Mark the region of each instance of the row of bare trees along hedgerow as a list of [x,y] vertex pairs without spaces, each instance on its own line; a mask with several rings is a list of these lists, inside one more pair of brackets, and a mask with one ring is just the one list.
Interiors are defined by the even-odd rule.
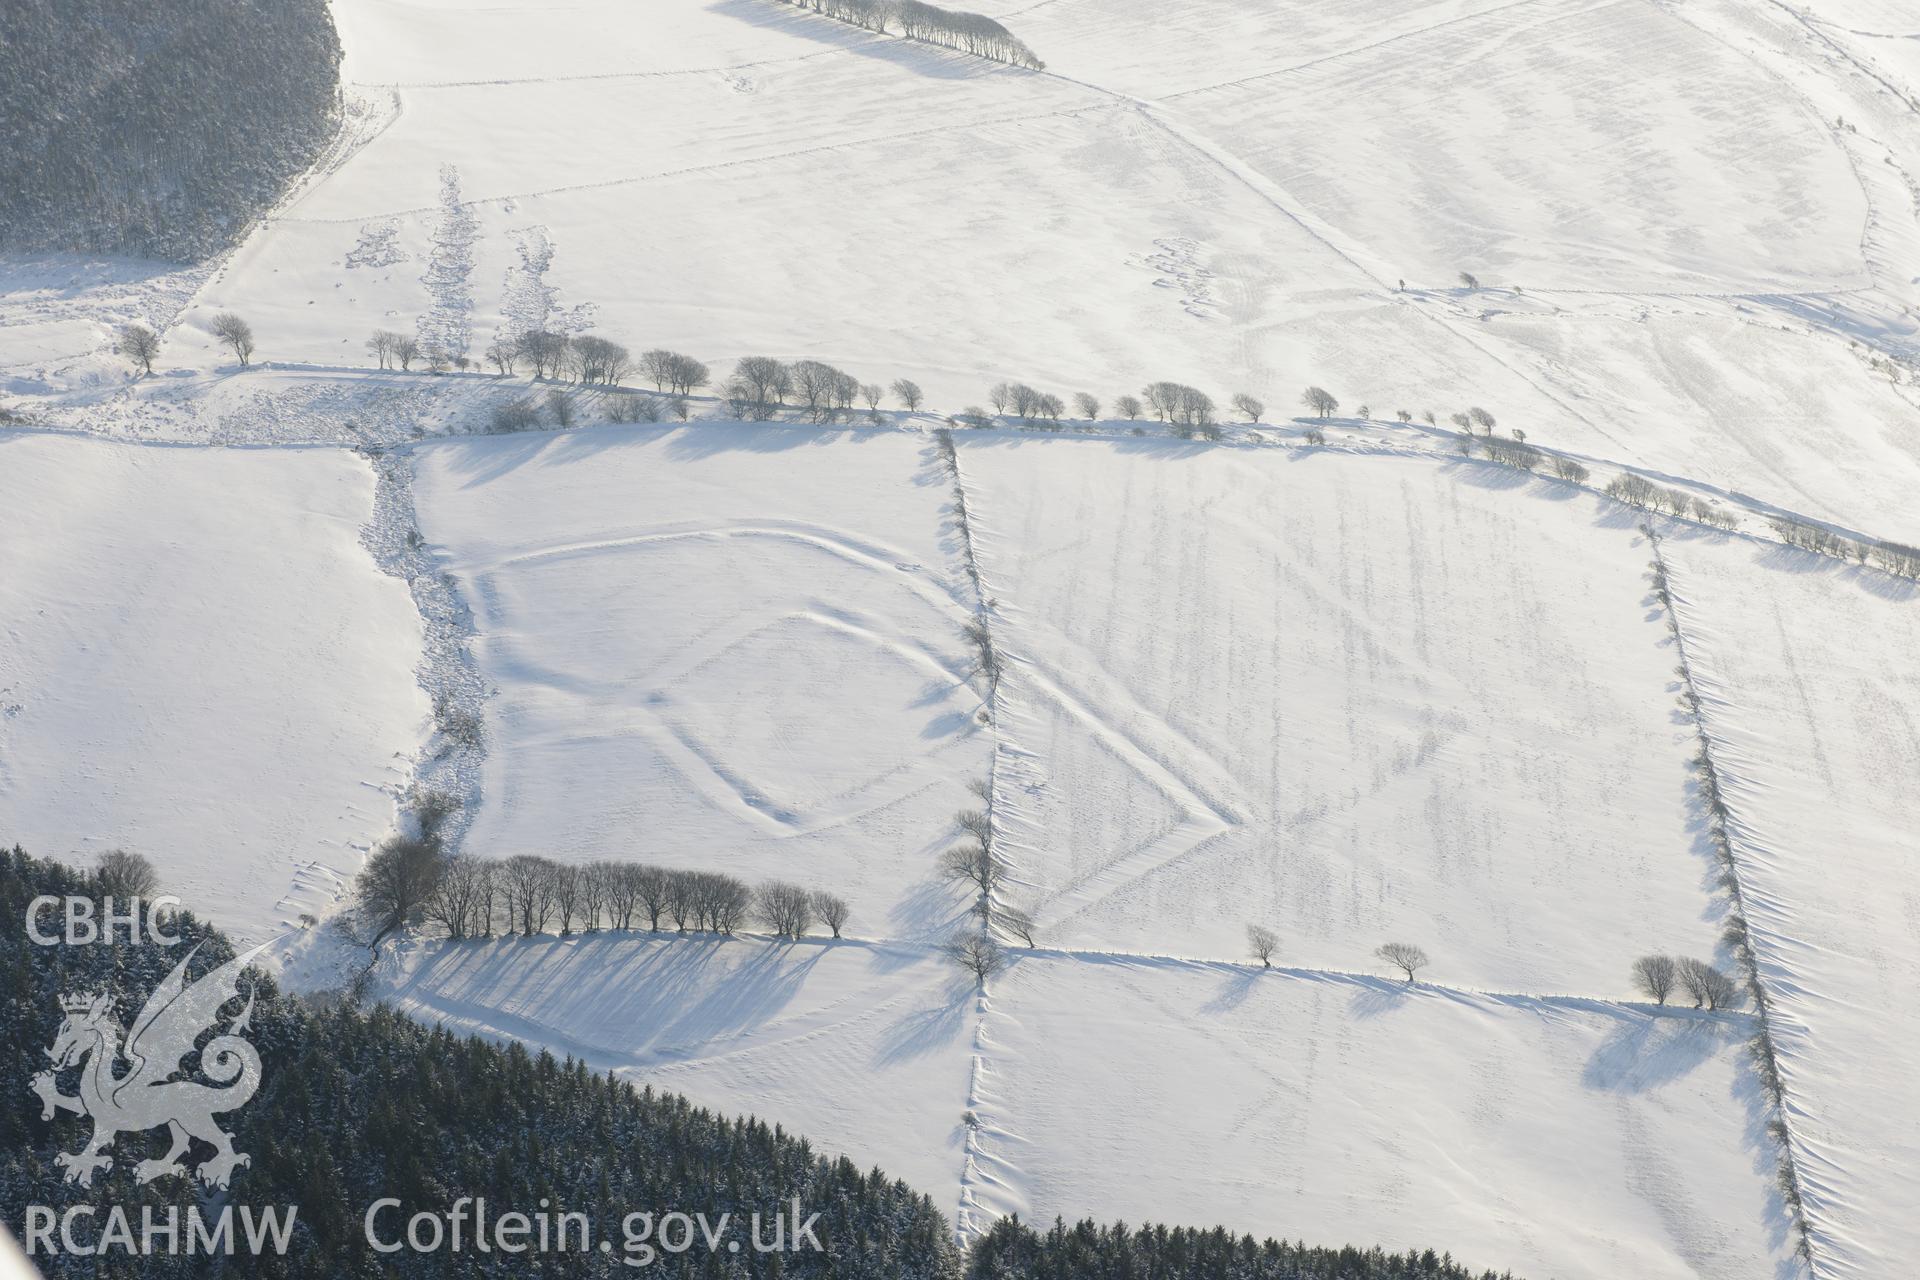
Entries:
[[1037,71],[1045,66],[1031,50],[998,21],[977,13],[949,10],[917,0],[782,0],[787,3],[882,35],[897,30],[904,38],[956,50],[979,57]]
[[400,928],[431,923],[455,940],[491,936],[589,933],[605,929],[716,933],[729,936],[755,922],[777,937],[798,940],[822,926],[839,939],[851,911],[840,896],[774,880],[754,886],[726,873],[668,868],[612,860],[572,863],[529,854],[500,859],[446,853],[436,835],[392,839],[375,850],[356,885],[356,912],[366,943],[373,948]]

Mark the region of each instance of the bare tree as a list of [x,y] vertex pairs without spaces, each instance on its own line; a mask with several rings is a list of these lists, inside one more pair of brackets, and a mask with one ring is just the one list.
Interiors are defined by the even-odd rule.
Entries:
[[1469,407],[1468,415],[1471,422],[1482,429],[1485,433],[1491,435],[1495,427],[1496,423],[1495,417],[1481,407]]
[[842,935],[842,930],[850,916],[850,908],[845,900],[829,892],[817,891],[812,895],[812,907],[815,914],[831,931],[833,937],[838,940]]
[[1317,386],[1310,386],[1303,394],[1301,402],[1319,418],[1324,419],[1330,418],[1339,409],[1339,402],[1332,394]]
[[523,936],[530,937],[544,929],[551,915],[555,886],[555,864],[537,855],[521,854],[509,858],[500,865],[499,872],[506,901],[509,928],[518,927]]
[[496,336],[487,347],[484,354],[487,361],[493,365],[500,376],[508,376],[516,371],[518,358],[517,346],[513,341],[501,336]]
[[970,882],[984,894],[990,893],[1002,874],[1003,865],[990,849],[980,844],[969,842],[954,847],[942,856],[939,866],[941,873],[950,880]]
[[1672,957],[1663,955],[1645,955],[1634,961],[1632,972],[1635,985],[1640,991],[1663,1006],[1676,985],[1677,965]]
[[1154,410],[1161,420],[1175,424],[1180,428],[1180,434],[1188,438],[1199,435],[1216,440],[1220,434],[1215,425],[1215,405],[1211,398],[1197,389],[1183,384],[1163,381],[1150,384],[1144,390],[1148,405]]
[[571,935],[575,920],[581,916],[584,905],[585,878],[582,869],[576,863],[558,864],[553,869],[553,905],[559,917],[561,936]]
[[388,330],[375,330],[364,344],[368,352],[375,358],[377,367],[383,371],[391,367],[394,343],[398,335]]
[[102,894],[123,900],[134,897],[151,898],[160,887],[158,875],[150,861],[142,855],[120,848],[113,848],[102,852],[97,860],[95,872]]
[[618,880],[618,868],[602,859],[581,866],[582,913],[585,932],[592,932],[598,929],[603,918],[611,928],[618,920],[617,900]]
[[1091,394],[1084,392],[1075,393],[1074,399],[1075,411],[1079,416],[1091,421],[1099,417],[1101,406],[1099,400]]
[[556,387],[550,390],[547,399],[547,407],[557,427],[566,428],[573,425],[576,417],[574,402],[570,395]]
[[1279,942],[1278,936],[1272,929],[1259,925],[1248,925],[1247,930],[1248,946],[1254,958],[1260,962],[1263,968],[1271,968],[1271,960],[1278,948]]
[[1680,989],[1693,998],[1695,1008],[1705,1007],[1708,1011],[1733,1007],[1739,1002],[1739,988],[1731,977],[1707,962],[1690,958],[1677,960],[1677,978]]
[[491,863],[466,855],[456,855],[444,860],[439,877],[423,904],[423,918],[440,924],[453,940],[461,940],[482,931],[479,925],[480,905],[491,870]]
[[579,381],[589,385],[600,383],[616,385],[625,377],[631,366],[631,358],[627,348],[617,343],[592,335],[583,335],[572,339],[568,352],[570,363]]
[[1408,985],[1414,984],[1417,971],[1430,963],[1425,951],[1416,945],[1399,942],[1389,942],[1378,947],[1375,952],[1376,957],[1403,971]]
[[1477,277],[1472,273],[1463,271],[1459,273],[1458,280],[1465,288],[1471,291],[1479,289],[1480,283]]
[[989,402],[996,416],[1005,414],[1012,399],[1012,388],[1008,383],[1000,382],[991,387],[988,394]]
[[565,369],[572,340],[568,334],[540,331],[530,331],[519,335],[515,340],[515,353],[530,365],[534,379],[539,380],[558,375]]
[[1632,473],[1621,473],[1609,482],[1605,489],[1607,495],[1627,504],[1649,510],[1656,506],[1661,496],[1660,488],[1643,476]]
[[991,848],[993,842],[990,816],[985,810],[970,809],[956,812],[955,822],[962,832],[971,836],[984,847]]
[[369,934],[368,949],[376,951],[382,941],[397,930],[422,920],[424,907],[434,891],[443,868],[442,850],[437,840],[402,837],[389,840],[373,850],[355,883],[355,906]]
[[892,393],[909,412],[917,412],[924,401],[923,391],[918,384],[909,379],[902,378],[894,381],[891,387]]
[[236,314],[228,312],[216,315],[211,322],[211,331],[218,340],[232,349],[241,366],[247,367],[255,347],[254,335],[248,322]]
[[414,360],[418,359],[421,353],[420,344],[414,336],[395,334],[391,350],[392,358],[397,361],[402,371],[409,371]]
[[791,387],[791,376],[787,366],[773,357],[751,356],[737,361],[735,372],[735,382],[755,411],[758,420],[769,416],[774,405],[784,403],[784,399]]
[[700,873],[701,884],[700,897],[706,920],[712,929],[724,935],[731,935],[747,917],[752,904],[752,894],[747,885],[734,877],[716,873]]
[[1122,395],[1115,400],[1115,410],[1123,420],[1131,421],[1140,419],[1143,409],[1143,405],[1137,397],[1130,395]]
[[942,954],[972,976],[978,984],[982,985],[1005,965],[1005,953],[999,944],[987,935],[978,933],[964,933],[955,936],[941,947]]
[[1037,930],[1032,914],[1026,910],[1010,906],[1001,906],[997,912],[997,923],[1010,934],[1021,941],[1026,948],[1031,949],[1036,946]]
[[1002,665],[989,627],[982,618],[975,618],[962,625],[962,636],[975,652],[975,671],[984,676],[988,683],[990,693],[996,689],[1002,673]]
[[540,417],[537,404],[529,398],[523,396],[494,406],[490,415],[490,430],[494,433],[509,433],[534,429],[539,425]]
[[670,875],[662,869],[650,866],[630,867],[627,872],[640,907],[648,915],[649,930],[657,932],[663,915],[668,909],[672,896]]
[[792,391],[813,423],[831,422],[839,410],[850,407],[859,385],[853,377],[830,365],[814,360],[794,362],[790,369]]
[[709,381],[710,371],[704,363],[683,354],[663,349],[656,349],[644,353],[640,360],[641,373],[654,382],[656,390],[666,390],[678,395],[688,395]]
[[122,332],[117,343],[117,352],[140,366],[143,374],[152,375],[153,363],[158,354],[160,342],[159,336],[147,326],[135,323],[127,326]]
[[1263,403],[1248,393],[1238,393],[1233,397],[1232,404],[1235,411],[1245,415],[1250,423],[1258,423],[1266,410]]
[[813,895],[803,888],[782,881],[770,881],[761,885],[755,896],[755,912],[763,924],[778,937],[797,940],[805,936],[813,923],[814,913]]

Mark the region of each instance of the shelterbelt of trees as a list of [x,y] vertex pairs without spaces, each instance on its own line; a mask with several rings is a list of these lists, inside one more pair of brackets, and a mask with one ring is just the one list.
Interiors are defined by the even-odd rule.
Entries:
[[[230,1023],[248,998],[244,1034],[261,1059],[259,1089],[245,1105],[218,1118],[250,1160],[217,1201],[299,1207],[285,1251],[240,1260],[182,1253],[120,1258],[55,1252],[33,1258],[46,1277],[135,1276],[148,1280],[221,1274],[342,1280],[402,1277],[528,1275],[527,1257],[494,1250],[375,1252],[365,1226],[368,1207],[388,1197],[400,1202],[382,1217],[387,1245],[416,1213],[450,1221],[463,1197],[484,1197],[492,1213],[544,1204],[606,1225],[637,1209],[751,1216],[799,1200],[822,1246],[779,1253],[658,1252],[644,1273],[672,1277],[830,1277],[881,1280],[1084,1280],[1125,1275],[1222,1280],[1501,1280],[1429,1251],[1392,1254],[1371,1248],[1315,1248],[1207,1229],[1056,1224],[1043,1232],[1006,1218],[965,1249],[931,1199],[887,1175],[814,1150],[806,1140],[757,1119],[728,1117],[564,1059],[426,1028],[383,1008],[286,994],[266,974],[249,969],[222,1019]],[[62,1015],[62,999],[81,991],[108,998],[126,1020],[187,954],[189,982],[236,956],[228,938],[186,912],[165,930],[179,941],[39,946],[21,926],[0,929],[0,1094],[29,1099]],[[190,1177],[135,1181],[131,1166],[165,1146],[163,1133],[120,1135],[114,1165],[87,1190],[66,1184],[56,1156],[83,1147],[92,1129],[87,1117],[21,1106],[0,1108],[0,1216],[18,1234],[31,1206],[121,1208],[139,1231],[143,1209],[207,1212],[213,1203]],[[0,912],[20,923],[37,896],[91,898],[104,919],[105,899],[160,889],[145,860],[116,853],[84,871],[14,849],[0,852]],[[538,1273],[556,1277],[633,1274],[596,1248],[542,1254]]]

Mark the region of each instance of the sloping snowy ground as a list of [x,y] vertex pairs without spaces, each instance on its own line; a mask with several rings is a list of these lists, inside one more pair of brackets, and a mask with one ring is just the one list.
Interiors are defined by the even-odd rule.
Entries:
[[991,749],[961,643],[956,563],[946,547],[944,485],[926,438],[903,433],[702,426],[482,439],[420,446],[416,499],[425,536],[443,554],[475,609],[481,677],[499,691],[488,707],[487,797],[465,848],[492,857],[534,850],[570,860],[603,857],[729,870],[751,881],[782,877],[841,894],[854,906],[855,931],[870,936],[944,936],[966,904],[934,876],[936,858],[957,836],[952,814],[977,804],[965,784],[985,776]]
[[1725,784],[1755,941],[1773,1000],[1780,1057],[1792,1104],[1792,1124],[1823,1277],[1879,1277],[1901,1274],[1920,1244],[1911,1207],[1920,1201],[1920,1091],[1911,1068],[1910,1048],[1920,1037],[1920,850],[1914,827],[1914,796],[1920,792],[1920,677],[1912,658],[1920,646],[1920,598],[1910,586],[1798,553],[1737,542],[1668,538],[1663,544]]
[[328,911],[393,818],[393,792],[407,781],[427,711],[414,677],[421,629],[404,584],[380,574],[358,539],[372,509],[373,479],[363,460],[337,450],[266,451],[144,447],[6,431],[0,441],[0,839],[84,864],[106,847],[125,846],[153,859],[167,888],[241,937],[256,940],[291,926],[301,913]]
[[1583,1001],[1506,1000],[1403,987],[1396,981],[1295,976],[1123,959],[1092,963],[1043,957],[1019,959],[993,992],[981,1111],[990,1205],[1026,1216],[1229,1222],[1284,1237],[1431,1247],[1472,1263],[1531,1277],[1742,1280],[1795,1274],[1782,1208],[1773,1189],[1758,1088],[1743,1058],[1746,1019],[1626,1010]]
[[[1052,68],[1029,74],[863,32],[770,0],[681,0],[638,7],[605,0],[540,12],[465,5],[405,9],[350,1],[339,6],[354,110],[339,147],[215,274],[167,337],[166,368],[225,366],[206,326],[224,308],[252,318],[266,359],[355,365],[371,329],[463,334],[471,358],[496,334],[542,324],[690,351],[720,369],[744,353],[823,357],[878,382],[911,375],[949,412],[1006,376],[1110,399],[1164,376],[1290,408],[1309,381],[1382,415],[1483,405],[1540,441],[1696,479],[1878,534],[1920,540],[1915,372],[1871,362],[1919,355],[1911,283],[1920,273],[1920,131],[1912,59],[1890,11],[1838,0],[1809,18],[1784,5],[1603,0],[1404,0],[1364,7],[1212,0],[1173,12],[1138,0],[1061,0],[999,7]],[[91,288],[78,265],[68,285],[28,269],[0,301],[0,367],[20,368],[15,393],[107,386],[126,375],[115,357],[53,358],[124,319],[172,316]],[[442,166],[458,171],[460,208],[440,209]]]
[[1249,922],[1276,927],[1291,963],[1364,970],[1376,945],[1397,938],[1425,945],[1444,981],[1499,990],[1624,992],[1629,958],[1646,951],[1710,954],[1719,910],[1706,888],[1713,869],[1687,806],[1689,735],[1674,709],[1673,653],[1647,599],[1645,543],[1618,506],[1559,484],[1478,465],[1286,450],[1222,450],[1167,441],[1095,442],[964,434],[961,453],[1001,646],[1010,659],[997,811],[1018,879],[1007,896],[1030,903],[1057,945],[1193,955],[1240,955]]
[[410,1015],[457,1030],[542,1045],[628,1075],[637,1084],[672,1090],[727,1113],[752,1114],[806,1136],[820,1150],[884,1168],[949,1207],[956,1193],[974,1013],[973,990],[925,948],[814,939],[802,944],[605,934],[415,946],[384,968],[378,992]]
[[[1647,950],[1713,956],[1722,905],[1688,797],[1689,726],[1676,715],[1672,646],[1644,583],[1649,548],[1624,512],[1567,488],[1469,463],[1341,453],[963,433],[961,455],[997,634],[1012,662],[995,727],[980,727],[954,630],[966,614],[943,478],[927,440],[908,433],[705,425],[430,442],[413,448],[424,533],[474,607],[489,708],[489,774],[468,851],[646,859],[817,883],[855,900],[847,944],[604,936],[414,945],[381,974],[380,990],[417,1017],[550,1046],[725,1108],[745,1108],[912,1177],[963,1211],[1178,1217],[1266,1233],[1444,1247],[1479,1264],[1559,1277],[1796,1275],[1757,1083],[1743,1053],[1754,1023],[1623,1003],[1629,960]],[[1039,905],[1043,950],[1022,955],[980,1009],[932,952],[965,904],[931,869],[994,750],[996,816],[1017,876],[1002,897]],[[1420,991],[1378,977],[1371,947],[1393,936],[1423,943],[1436,958]],[[1280,971],[1235,964],[1250,919],[1281,930]]]

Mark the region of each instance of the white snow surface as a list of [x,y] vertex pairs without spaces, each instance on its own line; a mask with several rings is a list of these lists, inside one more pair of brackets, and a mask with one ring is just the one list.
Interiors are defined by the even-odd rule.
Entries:
[[[993,1213],[1222,1221],[1256,1233],[1429,1246],[1525,1276],[1798,1275],[1785,1209],[1772,1185],[1768,1109],[1746,1053],[1751,1014],[1708,1016],[1634,1003],[1626,967],[1650,950],[1713,957],[1726,906],[1690,786],[1693,728],[1677,707],[1676,650],[1645,577],[1652,548],[1625,510],[1563,483],[1430,456],[961,432],[959,452],[993,626],[1011,665],[986,728],[955,635],[970,599],[932,442],[909,432],[702,424],[440,441],[413,446],[421,528],[475,612],[475,652],[488,690],[488,777],[468,851],[640,859],[832,886],[856,903],[846,944],[599,936],[414,945],[382,971],[380,990],[417,1017],[550,1046],[720,1107],[745,1109],[917,1178],[975,1230]],[[1001,900],[1035,908],[1043,936],[977,1005],[934,954],[967,902],[932,874],[969,779],[991,770],[1001,843],[1015,867]],[[1762,597],[1792,576],[1741,538],[1699,536],[1738,564],[1743,591]],[[1417,990],[1380,976],[1371,948],[1392,937],[1419,942],[1436,958]],[[1283,936],[1273,973],[1244,963],[1244,925],[1258,920]],[[1838,1118],[1852,1143],[1873,1145],[1876,1127]]]
[[957,1189],[974,1012],[973,992],[945,963],[921,947],[814,939],[802,944],[606,934],[415,945],[387,963],[379,989],[399,1010],[454,1031],[531,1042],[623,1074],[635,1084],[676,1091],[729,1114],[752,1114],[805,1136],[823,1153],[842,1154],[906,1180],[950,1211]]
[[358,539],[372,512],[373,480],[365,462],[342,450],[227,450],[130,445],[3,431],[0,438],[0,839],[81,864],[117,845],[149,856],[167,889],[241,938],[257,941],[295,926],[300,914],[330,912],[358,870],[370,841],[386,833],[424,729],[426,702],[415,681],[421,626],[403,583],[380,573]]
[[1894,1276],[1917,1245],[1910,1206],[1920,1201],[1920,1094],[1903,1049],[1920,1036],[1920,903],[1913,798],[1920,789],[1920,677],[1911,658],[1920,648],[1920,591],[1802,553],[1719,539],[1667,539],[1664,544],[1693,661],[1701,673],[1707,720],[1723,770],[1753,931],[1774,1005],[1777,1044],[1791,1103],[1790,1116],[1825,1276]]
[[1006,895],[1031,906],[1056,945],[1199,955],[1238,955],[1250,920],[1278,929],[1287,956],[1316,966],[1362,970],[1381,940],[1404,937],[1446,957],[1450,981],[1499,990],[1621,992],[1623,950],[1707,953],[1716,933],[1711,857],[1689,814],[1685,764],[1694,747],[1674,708],[1673,656],[1645,583],[1646,543],[1617,505],[1548,480],[1524,481],[1487,465],[1274,450],[1222,450],[1170,441],[1097,443],[965,436],[962,451],[989,593],[1000,599],[998,639],[1014,665],[1003,692],[1006,747],[995,809],[1018,881]]
[[[115,844],[147,852],[188,902],[249,940],[334,908],[430,742],[418,614],[359,541],[375,511],[373,470],[340,444],[404,449],[425,550],[469,607],[488,735],[466,852],[638,859],[832,887],[855,905],[845,942],[600,937],[403,944],[378,990],[415,1016],[552,1047],[729,1111],[751,1111],[916,1182],[973,1231],[992,1213],[1174,1219],[1323,1242],[1446,1248],[1470,1263],[1542,1278],[1798,1276],[1743,1014],[1655,1011],[1626,997],[1631,958],[1655,950],[1729,960],[1665,621],[1648,591],[1642,517],[1571,486],[1446,457],[1436,436],[1386,419],[1478,407],[1607,475],[1627,465],[1737,508],[1750,534],[1771,507],[1920,544],[1920,25],[1902,0],[1195,0],[979,0],[1050,64],[1034,74],[858,31],[772,0],[584,0],[564,7],[336,0],[349,84],[336,145],[230,255],[195,267],[50,254],[0,259],[0,407],[50,430],[0,433],[0,838],[78,861]],[[1913,591],[1877,573],[1663,521],[1680,622],[1701,690],[1776,1033],[1819,1280],[1903,1277],[1920,1251],[1920,1098],[1905,1069],[1920,1028],[1920,938],[1911,801],[1920,783]],[[1103,422],[1099,441],[961,433],[989,618],[1011,666],[989,720],[957,628],[975,609],[925,416],[870,430],[737,425],[704,400],[693,424],[411,443],[477,431],[526,380],[367,370],[376,327],[465,344],[540,326],[689,351],[723,375],[742,354],[825,358],[872,382],[912,376],[950,414],[1007,377],[1108,402],[1159,377],[1259,396],[1283,425],[1311,382],[1345,402],[1329,449],[1300,449],[1298,425],[1238,427],[1220,449]],[[1043,941],[977,997],[932,952],[970,904],[934,867],[984,776],[1014,872],[1000,899],[1036,911]],[[1434,954],[1418,990],[1362,973],[1389,936]],[[110,344],[133,321],[164,331],[158,376],[134,380]],[[227,309],[253,322],[261,364],[239,372],[209,330]],[[1250,921],[1282,935],[1275,972],[1243,962]],[[302,980],[327,967],[328,930],[295,956]]]
[[1306,976],[1127,959],[1066,963],[1044,956],[1018,960],[992,996],[982,1114],[993,1179],[985,1203],[1027,1217],[1254,1222],[1275,1235],[1434,1248],[1475,1264],[1537,1277],[1742,1278],[1794,1274],[1781,1207],[1769,1182],[1760,1093],[1743,1058],[1744,1020],[1406,988],[1396,980]]
[[469,852],[496,857],[533,850],[569,860],[608,857],[731,871],[748,879],[797,878],[844,895],[867,932],[898,937],[945,936],[967,904],[933,875],[936,857],[952,840],[951,814],[974,803],[965,784],[986,775],[991,749],[957,630],[965,619],[944,527],[945,490],[927,438],[903,433],[705,426],[693,428],[622,428],[422,445],[415,490],[422,530],[466,593],[477,620],[476,656],[489,691],[486,800],[465,843]]
[[[169,325],[166,368],[228,368],[208,325],[224,309],[252,319],[264,359],[333,368],[367,363],[362,343],[375,327],[455,336],[475,360],[491,337],[541,324],[689,351],[721,370],[744,353],[824,358],[880,383],[911,375],[950,413],[1005,377],[1112,398],[1162,376],[1291,408],[1310,381],[1383,416],[1484,406],[1541,442],[1699,480],[1880,535],[1920,540],[1920,446],[1912,429],[1920,364],[1920,59],[1890,0],[1821,0],[1811,10],[1742,0],[1398,0],[1365,6],[1214,0],[1175,8],[1133,0],[990,4],[1050,65],[1034,74],[859,30],[772,0],[588,0],[562,8],[340,1],[350,107],[339,143],[217,269],[181,280],[129,267],[39,260],[0,269],[0,363],[19,395],[103,396],[127,374],[102,348],[127,320]],[[458,210],[440,206],[445,169],[458,175]]]

